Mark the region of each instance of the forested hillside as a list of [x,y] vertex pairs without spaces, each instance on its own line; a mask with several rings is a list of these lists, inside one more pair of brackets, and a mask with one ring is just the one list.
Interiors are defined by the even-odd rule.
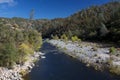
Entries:
[[30,25],[31,22],[21,18],[18,19],[18,18],[9,19],[5,18],[1,18],[0,21],[0,66],[7,67],[12,67],[12,65],[17,64],[22,64],[27,60],[27,56],[30,56],[28,55],[35,53],[33,52],[39,50],[40,46],[41,46],[42,42],[41,34],[36,31],[37,30],[32,29],[32,27]]
[[92,6],[86,9],[84,9],[66,18],[58,18],[51,20],[44,20],[43,22],[39,20],[37,21],[41,24],[35,28],[42,33],[42,36],[45,38],[50,38],[52,34],[52,36],[56,36],[57,35],[60,39],[61,35],[65,34],[68,38],[71,38],[72,36],[76,36],[84,40],[95,40],[112,41],[119,42],[120,40],[120,8],[120,2],[109,2],[109,3],[99,6]]
[[115,2],[110,2],[106,4],[99,6],[92,6],[86,9],[80,10],[82,11],[77,12],[70,16],[66,18],[57,18],[50,20],[46,19],[30,20],[22,18],[19,18],[15,17],[10,19],[6,18],[0,18],[6,21],[3,22],[6,23],[10,23],[6,25],[12,24],[15,28],[16,27],[20,26],[21,29],[25,29],[27,28],[31,29],[35,29],[40,32],[42,33],[42,37],[45,38],[51,38],[51,36],[56,36],[60,38],[63,34],[70,39],[71,39],[72,36],[76,36],[80,38],[81,39],[86,40],[109,41],[113,41],[118,42],[120,41],[120,37],[118,37],[120,34],[120,2],[118,1],[113,1]]

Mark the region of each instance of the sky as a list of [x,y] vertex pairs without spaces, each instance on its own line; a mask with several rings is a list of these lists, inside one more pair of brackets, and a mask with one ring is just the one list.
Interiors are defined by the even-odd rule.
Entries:
[[37,19],[49,19],[60,18],[64,18],[69,16],[81,10],[89,7],[93,5],[101,5],[106,3],[110,1],[111,0],[0,0],[0,17],[5,17],[9,18],[16,17],[29,18],[29,15],[32,9],[34,9],[34,18]]

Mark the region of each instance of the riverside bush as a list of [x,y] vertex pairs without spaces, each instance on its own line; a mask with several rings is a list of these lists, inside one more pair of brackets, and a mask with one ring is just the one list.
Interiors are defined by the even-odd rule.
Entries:
[[32,46],[28,45],[30,44],[22,43],[19,47],[19,52],[20,52],[27,55],[27,54],[31,54],[34,53],[34,49],[33,51]]
[[115,47],[111,47],[109,50],[110,54],[115,54],[116,52],[116,51]]
[[51,37],[54,39],[57,40],[60,38],[56,35]]
[[68,39],[68,38],[64,33],[61,37],[61,39],[67,41]]
[[72,38],[71,36],[71,40],[74,42],[77,41],[81,42],[81,38],[80,40],[77,36],[73,36]]
[[16,53],[17,51],[16,47],[14,43],[4,43],[3,47],[0,48],[0,65],[2,66],[11,67],[14,63],[15,62],[17,61],[17,57],[18,57]]
[[41,34],[37,34],[39,33],[35,30],[30,30],[29,35],[28,34],[29,39],[28,42],[32,45],[34,50],[38,50],[41,46],[42,44],[42,40],[41,36],[40,38]]
[[116,66],[112,65],[110,67],[110,72],[114,73],[118,75],[120,75],[120,66]]
[[18,27],[13,29],[11,26],[7,26],[3,24],[0,24],[0,66],[6,67],[10,67],[9,68],[13,66],[14,64],[19,63],[19,64],[24,63],[25,59],[26,61],[26,56],[31,54],[35,52],[34,51],[38,50],[41,46],[42,42],[42,39],[40,33],[39,33],[36,31],[35,30],[26,28],[27,29],[21,29]]

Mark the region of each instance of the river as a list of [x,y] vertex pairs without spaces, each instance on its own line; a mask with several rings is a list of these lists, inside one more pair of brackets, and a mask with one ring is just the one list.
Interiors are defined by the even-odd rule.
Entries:
[[36,64],[36,65],[29,74],[29,79],[32,80],[120,80],[120,76],[116,76],[112,75],[107,72],[103,72],[97,71],[92,68],[89,68],[85,66],[86,65],[77,60],[69,56],[68,56],[62,52],[57,49],[57,48],[53,46],[48,43],[45,42],[42,47],[41,50],[41,51],[46,54],[45,55],[46,58],[43,58],[39,60]]

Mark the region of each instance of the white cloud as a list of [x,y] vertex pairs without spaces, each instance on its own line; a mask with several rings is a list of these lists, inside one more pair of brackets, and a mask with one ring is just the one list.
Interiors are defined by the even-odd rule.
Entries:
[[14,0],[0,0],[0,4],[2,5],[3,4],[8,4],[5,6],[9,5],[7,6],[14,6],[18,3]]
[[0,4],[4,3],[8,3],[9,4],[14,3],[14,0],[0,0]]

